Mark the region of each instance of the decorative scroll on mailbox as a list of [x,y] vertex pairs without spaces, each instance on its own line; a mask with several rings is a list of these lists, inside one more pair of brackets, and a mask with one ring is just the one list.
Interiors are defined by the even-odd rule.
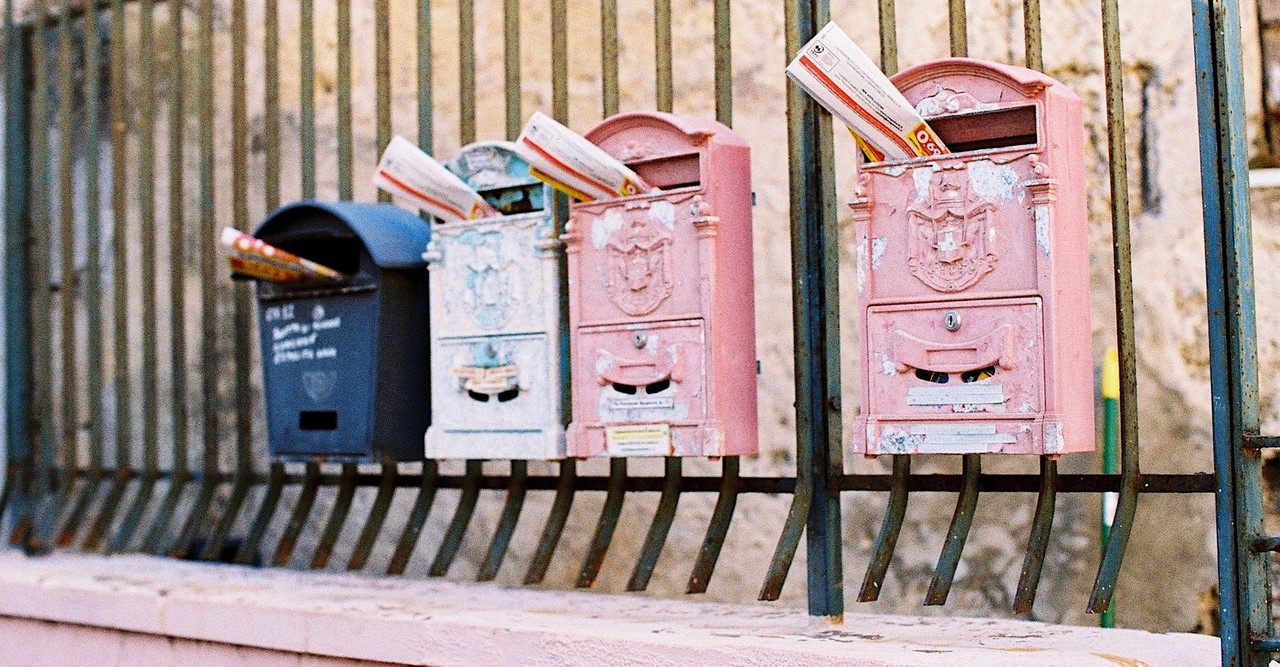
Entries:
[[564,240],[568,257],[572,363],[573,421],[568,430],[567,447],[570,456],[723,456],[757,452],[756,388],[749,148],[740,137],[718,122],[654,112],[637,112],[610,117],[587,132],[586,138],[628,166],[660,191],[613,199],[574,203]]
[[447,167],[474,188],[504,215],[435,225],[427,257],[432,285],[430,307],[432,323],[432,421],[425,437],[428,458],[515,459],[546,459],[564,456],[564,431],[561,406],[560,262],[562,243],[553,236],[549,189],[529,175],[529,167],[506,142],[486,142],[467,145]]
[[900,72],[892,80],[953,152],[947,155],[859,164],[853,208],[857,237],[857,279],[861,319],[862,411],[851,439],[856,450],[867,455],[907,453],[1023,453],[1052,455],[1093,449],[1092,359],[1081,101],[1060,82],[1032,70],[955,57],[927,63]]

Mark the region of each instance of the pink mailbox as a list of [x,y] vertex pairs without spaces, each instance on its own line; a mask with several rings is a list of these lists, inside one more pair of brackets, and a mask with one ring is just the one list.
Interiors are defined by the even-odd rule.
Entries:
[[926,63],[900,72],[892,80],[952,151],[947,155],[859,164],[853,208],[857,236],[856,265],[861,321],[862,411],[852,438],[855,449],[867,455],[910,453],[1012,453],[1052,455],[1093,449],[1093,388],[1082,114],[1080,99],[1058,81],[1028,69],[954,57]]
[[660,191],[640,195],[572,204],[565,240],[568,262],[574,419],[568,428],[566,445],[569,456],[716,456],[750,454],[757,452],[757,415],[749,147],[735,132],[715,121],[651,112],[615,115],[592,128],[585,137],[627,165]]

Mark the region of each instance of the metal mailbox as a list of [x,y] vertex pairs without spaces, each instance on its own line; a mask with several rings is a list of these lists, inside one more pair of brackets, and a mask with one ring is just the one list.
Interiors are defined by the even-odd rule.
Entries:
[[415,216],[393,205],[302,201],[279,208],[260,225],[254,235],[282,249],[333,268],[348,277],[335,285],[284,285],[260,281],[257,292],[270,454],[283,459],[347,461],[422,460],[422,435],[428,424],[428,347],[427,272],[423,254],[430,239],[430,228]]
[[1063,83],[1028,69],[960,58],[928,62],[901,72],[891,79],[953,152],[946,155],[859,164],[856,194],[851,202],[855,224],[862,363],[861,413],[852,437],[854,449],[867,455],[909,453],[1014,453],[1051,455],[1092,450],[1094,438],[1087,228],[1081,102]]
[[529,168],[508,142],[485,142],[466,146],[447,167],[484,196],[503,216],[435,225],[427,256],[431,276],[432,424],[425,437],[428,458],[507,459],[550,459],[564,456],[564,427],[562,415],[562,329],[560,323],[562,243],[554,236],[550,189],[529,175]]
[[567,447],[570,456],[714,456],[750,454],[757,452],[757,415],[749,147],[735,132],[715,121],[651,112],[615,115],[592,128],[585,137],[627,165],[660,191],[614,199],[573,203],[565,240],[568,259],[572,365],[573,421],[568,428]]

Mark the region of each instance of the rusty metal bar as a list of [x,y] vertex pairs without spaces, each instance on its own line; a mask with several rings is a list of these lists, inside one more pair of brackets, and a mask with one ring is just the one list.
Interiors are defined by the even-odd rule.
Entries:
[[476,65],[475,42],[474,0],[459,0],[459,75],[460,143],[465,145],[476,141],[476,90],[475,69]]
[[173,419],[171,476],[165,497],[161,501],[141,547],[144,552],[158,553],[167,547],[165,536],[189,479],[188,458],[189,419],[187,409],[186,277],[186,232],[184,206],[184,108],[183,7],[181,2],[169,2],[170,55],[167,70],[170,82],[169,149],[169,281],[171,341],[171,406]]
[[681,490],[682,460],[678,457],[667,456],[664,462],[664,486],[652,521],[626,589],[630,591],[642,591],[646,589],[666,541],[677,510]]
[[124,0],[113,0],[111,8],[112,24],[110,39],[110,97],[112,180],[113,290],[112,307],[114,311],[112,343],[113,357],[112,381],[115,391],[115,471],[110,488],[83,543],[83,548],[90,551],[99,549],[111,527],[117,509],[128,487],[131,470],[131,421],[129,399],[131,392],[128,368],[130,356],[127,313],[128,255],[126,153],[127,116],[124,104],[126,82],[125,55],[125,21]]
[[1020,577],[1013,609],[1015,613],[1028,613],[1032,610],[1050,538],[1056,505],[1057,461],[1043,455],[1040,462],[1042,484],[1037,500],[1037,504],[1032,523],[1032,528]]
[[264,68],[264,133],[265,155],[264,194],[266,209],[272,211],[279,206],[280,200],[281,157],[280,152],[280,108],[279,41],[279,25],[278,0],[264,0],[264,42],[263,46]]
[[704,540],[694,564],[686,588],[686,593],[702,593],[706,592],[732,521],[740,488],[740,459],[736,456],[722,458],[721,483],[716,501]]
[[532,585],[542,583],[564,530],[575,495],[577,479],[576,468],[576,461],[572,459],[564,459],[559,462],[559,474],[554,499],[545,525],[524,580],[525,585]]
[[[391,125],[390,20],[389,0],[375,0],[375,71],[376,105],[376,134],[377,148],[379,152],[391,141]],[[390,195],[379,189],[378,200],[384,202],[390,202]]]
[[521,96],[522,92],[520,55],[521,33],[520,0],[504,0],[504,66],[506,139],[510,141],[516,141],[522,127],[522,115]]
[[316,195],[315,72],[314,23],[314,0],[300,0],[299,52],[300,58],[300,124],[301,178],[302,198],[313,199]]
[[504,507],[485,559],[481,566],[477,575],[477,581],[490,581],[496,578],[514,533],[527,491],[527,460],[511,460],[510,465],[511,471],[509,488]]
[[967,20],[965,0],[949,0],[950,34],[950,47],[951,55],[957,57],[968,57],[967,29]]
[[892,460],[893,468],[889,502],[857,600],[863,602],[874,601],[878,599],[900,535],[909,499],[908,487],[911,479],[911,457],[907,455],[893,455]]
[[656,110],[671,113],[673,106],[672,36],[671,29],[671,0],[654,0],[655,30]]
[[979,494],[978,481],[981,471],[981,454],[965,454],[962,461],[962,474],[964,485],[959,495],[949,530],[931,582],[924,601],[924,605],[941,605],[945,603],[969,533],[971,528]]
[[377,493],[368,517],[348,561],[347,569],[353,571],[363,569],[366,564],[384,524],[394,496],[396,476],[398,471],[395,461],[387,461],[382,464],[382,478],[378,486]]
[[591,542],[585,556],[575,584],[579,588],[588,588],[593,586],[613,537],[625,498],[627,475],[627,458],[610,458],[609,485],[603,507]]
[[308,461],[305,465],[305,480],[299,494],[297,502],[286,526],[277,545],[276,551],[271,563],[276,566],[283,566],[288,565],[298,539],[305,525],[316,497],[321,479],[320,463]]
[[[351,55],[352,44],[351,37],[352,24],[350,0],[338,0],[337,5],[337,110],[337,144],[338,196],[340,200],[347,201],[353,199],[353,186],[352,84]],[[375,57],[381,57],[379,52]]]
[[[99,166],[99,141],[100,89],[98,73],[100,65],[99,51],[101,44],[98,29],[98,15],[95,11],[84,16],[84,42],[82,54],[85,71],[95,75],[84,77],[85,234],[87,250],[85,295],[96,295],[86,303],[86,383],[89,431],[88,436],[88,473],[79,496],[56,540],[56,545],[64,548],[72,545],[100,490],[105,477],[103,466],[105,411],[102,398],[104,374],[102,316],[104,305],[96,296],[101,294],[102,265]],[[6,503],[0,502],[0,514]]]
[[438,577],[446,575],[460,547],[464,536],[474,512],[480,493],[479,480],[483,472],[483,461],[469,459],[466,463],[466,473],[459,501],[449,525],[428,572],[429,576]]
[[[145,241],[134,246],[141,249],[141,329],[142,367],[141,372],[143,473],[133,502],[120,523],[111,544],[111,551],[126,551],[153,495],[159,476],[158,447],[158,397],[156,324],[156,253],[153,244]],[[138,189],[138,201],[140,220],[139,239],[154,240],[156,221],[154,187],[154,108],[152,95],[139,95],[137,100],[140,125]],[[154,89],[154,65],[155,43],[153,0],[139,0],[140,86],[142,90]]]
[[602,104],[603,116],[607,118],[618,113],[619,107],[619,61],[618,5],[616,0],[601,0],[601,32]]
[[1090,613],[1100,613],[1109,607],[1136,514],[1140,484],[1137,385],[1130,233],[1129,204],[1122,73],[1117,0],[1102,0],[1103,43],[1105,94],[1108,123],[1108,157],[1115,280],[1115,299],[1120,369],[1120,435],[1122,484],[1117,502],[1116,514],[1087,608]]
[[357,464],[345,462],[342,466],[337,496],[328,521],[315,550],[310,565],[310,569],[323,569],[327,564],[332,554],[333,549],[344,527],[356,489],[356,476],[358,472]]
[[887,76],[891,76],[898,71],[898,55],[896,21],[896,0],[878,0],[878,17],[880,40],[880,67]]
[[715,111],[717,120],[727,126],[732,126],[733,106],[731,28],[731,7],[730,0],[713,0],[713,9],[715,64],[714,87],[716,100]]
[[415,548],[432,505],[438,488],[438,463],[433,460],[423,461],[423,468],[416,498],[405,527],[402,532],[387,568],[387,575],[399,575],[404,572]]
[[1025,58],[1027,68],[1043,72],[1043,51],[1041,21],[1041,5],[1040,0],[1023,0]]
[[257,514],[250,527],[233,561],[242,564],[256,564],[262,562],[258,551],[261,543],[278,506],[285,482],[286,474],[284,464],[280,462],[273,462],[270,468],[266,489]]

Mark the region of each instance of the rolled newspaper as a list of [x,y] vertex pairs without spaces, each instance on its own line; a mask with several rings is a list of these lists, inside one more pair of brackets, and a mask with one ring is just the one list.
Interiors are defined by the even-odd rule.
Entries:
[[540,112],[535,112],[523,129],[516,143],[516,151],[529,163],[531,175],[578,200],[608,199],[648,192],[655,189],[629,168],[580,135]]
[[330,281],[336,282],[345,279],[344,275],[330,268],[282,250],[250,235],[230,227],[222,229],[221,242],[228,251],[227,260],[233,274],[275,282],[288,283]]
[[826,109],[849,126],[864,153],[873,161],[906,158],[948,153],[947,148],[913,107],[871,60],[833,21],[828,24],[803,47],[786,69],[786,74]]
[[420,209],[442,220],[468,220],[500,215],[498,211],[473,189],[437,161],[401,136],[395,136],[386,147],[373,178],[373,183],[382,190],[410,201]]

